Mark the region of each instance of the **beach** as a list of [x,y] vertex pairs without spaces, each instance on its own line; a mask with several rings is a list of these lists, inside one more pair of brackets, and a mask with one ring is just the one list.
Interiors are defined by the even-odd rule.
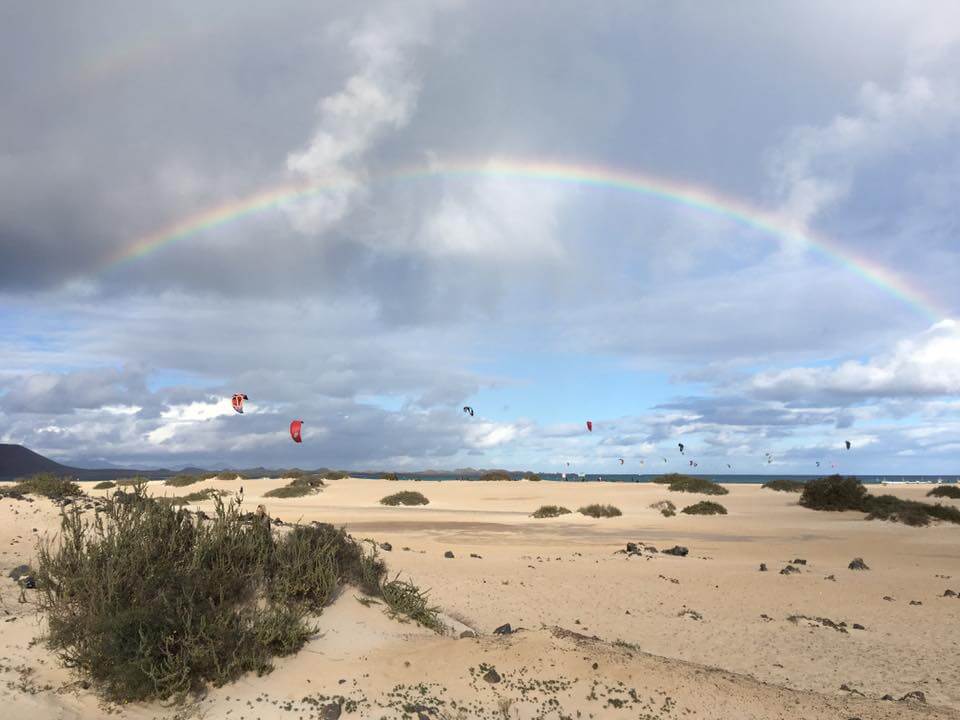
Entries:
[[[647,483],[465,482],[396,482],[348,478],[329,481],[317,495],[284,499],[263,496],[287,480],[209,480],[177,489],[154,480],[149,487],[154,495],[182,495],[209,487],[243,495],[245,510],[261,506],[285,524],[317,521],[344,526],[356,539],[369,538],[392,549],[380,549],[392,576],[399,573],[427,589],[451,630],[447,636],[387,616],[382,607],[362,603],[349,586],[316,620],[318,633],[298,655],[276,659],[273,673],[214,688],[186,708],[150,703],[111,708],[120,717],[219,717],[242,718],[319,717],[332,697],[344,697],[342,717],[671,718],[960,718],[960,598],[943,595],[948,589],[960,593],[960,545],[955,524],[937,524],[921,528],[865,519],[861,512],[816,512],[797,505],[799,494],[731,483],[728,495],[712,498],[727,507],[727,515],[665,517],[650,504],[670,499],[679,509],[706,498]],[[19,603],[20,589],[4,576],[0,682],[5,718],[99,718],[102,701],[35,639],[42,633],[42,621],[30,602]],[[43,497],[31,502],[0,498],[0,570],[34,561],[36,539],[57,532],[60,509]],[[386,507],[379,498],[403,490],[423,492],[430,504],[417,507]],[[931,485],[872,486],[870,491],[923,501]],[[593,519],[575,512],[590,503],[615,504],[622,516]],[[530,514],[547,504],[566,506],[573,513],[538,520]],[[688,549],[685,557],[661,552],[677,545]],[[870,570],[848,569],[854,558],[862,558]],[[899,699],[919,690],[925,701]],[[212,512],[211,500],[189,506]],[[493,633],[508,622],[513,633]]]

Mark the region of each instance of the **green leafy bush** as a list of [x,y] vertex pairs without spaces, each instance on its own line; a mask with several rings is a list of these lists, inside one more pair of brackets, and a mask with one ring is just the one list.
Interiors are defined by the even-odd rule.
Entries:
[[111,481],[102,481],[97,483],[93,487],[93,489],[98,490],[103,490],[115,488],[117,486],[115,482]]
[[199,475],[181,474],[167,479],[165,485],[173,487],[184,487],[201,481],[205,478]]
[[15,485],[0,487],[0,497],[5,495],[20,496],[28,494],[39,495],[54,500],[61,500],[67,498],[79,497],[84,494],[80,486],[68,478],[60,477],[50,474],[39,474],[19,480]]
[[287,485],[269,490],[264,493],[264,497],[282,498],[280,499],[301,497],[317,493],[316,489],[308,485],[297,485],[292,483]]
[[726,508],[720,504],[710,501],[702,501],[695,504],[683,508],[682,513],[692,515],[708,515],[727,514]]
[[552,505],[544,505],[537,509],[532,515],[532,517],[540,519],[545,518],[553,518],[565,514],[570,514],[570,510],[562,506]]
[[854,510],[866,511],[865,503],[868,494],[867,490],[858,479],[851,477],[843,477],[839,475],[833,475],[813,480],[806,483],[799,501],[800,505],[815,510],[835,511]]
[[770,489],[775,491],[786,492],[802,492],[806,486],[806,482],[786,479],[777,479],[763,483],[762,488]]
[[648,507],[659,511],[665,517],[673,517],[676,513],[676,506],[669,500],[664,500],[653,503]]
[[611,505],[593,504],[579,508],[578,513],[595,518],[605,518],[621,516],[622,512],[616,507]]
[[711,495],[724,495],[728,494],[728,490],[720,485],[707,479],[689,476],[680,476],[672,481],[669,486],[669,490],[676,492],[682,492],[706,494]]
[[955,499],[960,499],[960,485],[942,485],[930,490],[927,494],[928,497],[945,497]]
[[226,481],[232,481],[237,480],[242,478],[241,474],[236,471],[232,470],[226,470],[218,472],[215,476],[215,479]]
[[481,474],[479,478],[480,481],[512,481],[513,477],[507,472],[503,470],[493,470]]
[[390,472],[384,474],[383,479],[389,481],[398,481],[399,479],[396,473]]
[[533,482],[538,482],[543,481],[539,474],[534,473],[530,473],[525,476],[525,480]]
[[96,518],[84,518],[78,510],[64,514],[58,541],[46,540],[38,547],[37,587],[48,627],[47,641],[67,665],[75,668],[109,699],[119,702],[165,698],[200,689],[207,683],[222,684],[250,671],[261,673],[271,670],[271,658],[296,652],[313,633],[306,613],[320,613],[340,585],[351,584],[370,594],[395,603],[397,612],[408,614],[429,627],[439,628],[437,610],[414,602],[426,596],[410,583],[384,583],[386,568],[373,549],[369,552],[342,530],[329,525],[296,526],[286,534],[274,534],[269,518],[240,513],[239,501],[225,503],[217,496],[215,517],[202,521],[185,511],[147,497],[142,483],[129,492],[117,491]]
[[385,497],[380,500],[381,504],[389,506],[405,505],[406,506],[425,505],[429,504],[429,500],[421,493],[414,491],[402,491]]

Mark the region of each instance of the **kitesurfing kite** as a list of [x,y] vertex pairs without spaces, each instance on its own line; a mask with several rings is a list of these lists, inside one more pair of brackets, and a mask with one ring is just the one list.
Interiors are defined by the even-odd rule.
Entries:
[[293,420],[290,424],[290,434],[293,441],[297,443],[302,443],[301,434],[302,420]]
[[619,458],[619,464],[622,465],[624,464],[624,460],[623,458]]
[[463,412],[468,414],[472,417],[474,417],[474,410],[472,407],[468,406],[464,406],[463,408]]
[[232,406],[235,411],[240,414],[243,414],[243,402],[248,399],[248,395],[241,393],[235,393],[232,398]]
[[685,447],[683,443],[678,443],[678,446],[681,453],[682,455],[684,452],[684,447]]
[[816,466],[819,468],[821,466],[821,462],[820,461],[816,461]]
[[846,442],[845,440],[846,449],[849,450],[851,449],[851,443],[848,439]]
[[587,420],[589,421],[586,421],[586,426],[589,432],[592,432],[593,428],[593,424],[592,421]]

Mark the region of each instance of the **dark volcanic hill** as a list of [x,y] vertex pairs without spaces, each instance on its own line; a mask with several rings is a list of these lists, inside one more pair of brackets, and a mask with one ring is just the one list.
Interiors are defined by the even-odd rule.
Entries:
[[0,480],[11,480],[40,473],[51,473],[57,475],[74,477],[80,480],[102,480],[122,478],[138,475],[154,478],[166,477],[172,474],[169,470],[144,471],[118,468],[100,469],[87,469],[71,467],[58,463],[35,452],[21,445],[13,444],[0,444]]

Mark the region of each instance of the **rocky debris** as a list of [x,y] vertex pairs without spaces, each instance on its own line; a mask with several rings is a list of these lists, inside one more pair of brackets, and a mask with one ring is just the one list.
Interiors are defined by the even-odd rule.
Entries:
[[838,688],[843,691],[849,692],[849,693],[858,695],[862,697],[866,697],[862,692],[851,687],[845,683]]
[[792,559],[792,564],[795,565],[807,565],[807,559],[797,558],[793,560]]
[[921,601],[914,600],[910,600],[908,605],[914,606],[918,606],[923,605]]
[[478,554],[474,553],[470,553],[470,557],[473,558],[478,559],[482,559],[482,556]]
[[862,558],[854,558],[848,565],[848,569],[853,570],[868,570],[870,569],[866,564]]
[[856,623],[852,623],[852,628],[856,630],[865,630],[865,628],[862,624]]
[[778,572],[782,575],[799,574],[800,570],[792,565],[788,564]]
[[767,565],[764,563],[760,563],[759,570],[761,572],[767,572],[768,570]]
[[688,617],[694,620],[700,621],[704,617],[697,611],[689,608],[685,608],[678,613],[678,617]]
[[477,637],[476,633],[472,630],[467,629],[461,632],[459,636],[460,639],[473,638]]
[[320,717],[324,720],[338,720],[341,716],[342,710],[340,702],[334,702],[323,705]]
[[894,602],[895,600],[893,597],[889,596],[883,596],[882,600],[890,602]]
[[448,550],[444,552],[444,557],[450,559],[454,558],[455,556],[453,552],[449,550]]
[[509,622],[505,624],[500,626],[495,629],[494,632],[495,635],[508,635],[514,632]]
[[792,615],[787,617],[787,620],[797,625],[800,620],[805,620],[815,625],[818,625],[832,629],[842,633],[848,633],[845,622],[838,623],[826,617],[814,617],[803,615]]
[[886,701],[893,701],[896,699],[890,694],[884,694],[886,695],[882,696],[881,700]]
[[382,542],[379,546],[382,550],[387,551],[392,551],[393,547],[391,546],[393,545],[388,542]]
[[956,597],[957,593],[950,589],[946,589],[943,594],[942,597]]
[[485,681],[489,683],[494,684],[500,683],[502,678],[492,666],[482,676]]
[[669,549],[662,551],[663,554],[673,555],[674,556],[683,557],[687,556],[689,552],[688,548],[681,546],[677,545]]
[[908,701],[913,701],[922,703],[926,703],[925,695],[922,691],[916,690],[908,693],[901,697],[900,700],[901,702]]
[[671,578],[661,574],[658,577],[661,579],[666,580],[672,583],[673,584],[679,584],[679,580],[675,578]]
[[639,551],[637,543],[633,542],[627,542],[626,545],[626,553],[638,553]]
[[836,582],[836,580],[835,575],[832,574],[827,576],[823,579],[830,581]]

